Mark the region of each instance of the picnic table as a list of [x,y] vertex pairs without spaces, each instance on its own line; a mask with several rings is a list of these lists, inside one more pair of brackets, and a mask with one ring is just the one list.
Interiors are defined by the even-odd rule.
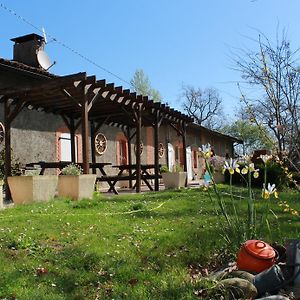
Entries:
[[[90,168],[95,168],[99,170],[102,176],[98,176],[96,180],[98,182],[107,182],[109,186],[108,192],[112,192],[118,195],[118,191],[116,189],[116,183],[120,181],[127,180],[136,180],[136,174],[137,164],[116,165],[112,166],[114,168],[119,169],[117,175],[108,175],[104,169],[105,167],[113,164],[108,162],[106,163],[89,163]],[[65,167],[72,163],[68,161],[50,162],[39,161],[41,162],[30,163],[26,164],[26,168],[30,168],[37,167],[41,168],[39,175],[43,175],[46,169],[57,169],[61,170]],[[157,178],[155,174],[150,171],[155,169],[155,164],[141,164],[141,179],[147,186],[153,192],[153,188],[150,183],[149,180]],[[76,163],[77,165],[82,166],[82,163]],[[131,188],[135,189],[136,184]],[[160,179],[162,175],[158,175]]]
[[[41,162],[30,163],[26,164],[26,168],[30,168],[38,166],[41,168],[39,175],[44,175],[45,170],[48,169],[57,169],[61,170],[65,167],[72,163],[72,162],[67,161],[51,162],[39,161]],[[107,163],[109,162],[105,163],[91,163],[89,164],[90,168],[94,168],[99,169],[100,173],[105,176],[106,175],[107,175],[104,169],[105,166],[112,165],[112,163]],[[76,165],[83,166],[83,163],[75,163]]]
[[[125,180],[135,180],[137,176],[136,172],[137,166],[136,164],[128,164],[124,165],[115,165],[111,167],[118,169],[119,169],[117,175],[113,176],[104,176],[100,178],[97,178],[98,181],[103,181],[106,179],[110,179],[110,187],[108,191],[109,192],[115,192],[115,186],[117,182]],[[155,165],[153,164],[142,164],[141,167],[141,180],[146,184],[149,189],[149,190],[153,191],[153,188],[148,180],[155,179],[156,175],[152,173],[150,173],[150,171],[155,169]],[[134,189],[136,185],[136,183],[132,188]],[[159,178],[161,178],[161,175],[159,175]]]

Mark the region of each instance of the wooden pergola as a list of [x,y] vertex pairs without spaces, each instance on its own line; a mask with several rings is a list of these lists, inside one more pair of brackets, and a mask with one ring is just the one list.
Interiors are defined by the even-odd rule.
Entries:
[[[60,115],[68,128],[71,136],[71,152],[72,162],[75,162],[75,132],[81,125],[82,142],[83,170],[85,174],[89,173],[89,129],[91,138],[91,152],[92,162],[96,161],[95,149],[93,144],[96,133],[103,124],[121,127],[130,145],[135,136],[137,169],[136,176],[136,193],[141,191],[141,152],[139,151],[141,143],[141,127],[154,127],[154,147],[155,181],[155,190],[159,190],[159,158],[158,154],[159,142],[159,129],[162,122],[169,124],[182,138],[183,149],[186,149],[186,126],[194,120],[189,117],[175,110],[164,104],[154,102],[145,97],[132,92],[128,89],[123,89],[122,86],[115,87],[113,83],[108,83],[104,80],[96,80],[96,76],[88,76],[85,72],[61,77],[54,77],[23,87],[17,87],[0,89],[0,102],[4,103],[5,147],[5,178],[11,175],[11,123],[25,107],[39,111]],[[184,150],[184,169],[187,170],[186,153]],[[128,147],[129,164],[131,164],[131,147]]]

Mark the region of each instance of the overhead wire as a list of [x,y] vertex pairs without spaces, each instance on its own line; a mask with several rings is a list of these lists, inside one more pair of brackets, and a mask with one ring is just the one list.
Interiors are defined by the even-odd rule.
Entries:
[[[82,54],[77,50],[69,46],[64,42],[51,35],[47,33],[47,36],[53,41],[57,43],[66,49],[70,51],[84,60],[95,66],[105,72],[111,75],[130,86],[132,86],[132,84],[118,75],[112,72],[86,56]],[[41,33],[44,34],[44,31],[40,28],[13,10],[2,3],[0,3],[0,7],[8,12],[12,15]]]

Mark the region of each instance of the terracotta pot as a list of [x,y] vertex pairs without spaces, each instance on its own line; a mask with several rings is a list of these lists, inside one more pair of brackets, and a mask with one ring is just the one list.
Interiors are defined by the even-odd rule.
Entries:
[[271,267],[276,261],[276,253],[274,249],[268,244],[262,241],[258,240],[249,240],[243,244],[240,249],[237,256],[237,265],[238,269],[247,271],[252,272],[259,273]]

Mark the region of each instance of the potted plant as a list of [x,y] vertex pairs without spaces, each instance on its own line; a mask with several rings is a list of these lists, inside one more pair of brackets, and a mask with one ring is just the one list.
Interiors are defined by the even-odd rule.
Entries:
[[42,201],[47,201],[54,198],[57,189],[58,177],[57,175],[39,175],[39,170],[31,170],[20,176],[9,176],[7,179],[13,202],[16,204],[23,204]]
[[82,170],[81,167],[75,164],[71,164],[63,168],[58,180],[58,197],[66,197],[74,199],[72,200],[77,200],[83,198],[92,198],[95,185],[96,178],[96,174],[82,174]]
[[172,171],[171,172],[167,166],[162,166],[160,170],[161,172],[162,178],[166,189],[178,189],[185,186],[187,177],[187,173],[183,171],[182,167],[178,164],[175,164]]
[[[4,179],[5,173],[5,149],[3,148],[0,152],[0,208],[4,207],[3,206],[3,186],[5,186],[5,177]],[[20,164],[21,166],[19,159],[15,157],[12,150],[11,151],[12,158],[11,163],[11,170],[12,176],[17,176],[21,175],[21,169]]]

